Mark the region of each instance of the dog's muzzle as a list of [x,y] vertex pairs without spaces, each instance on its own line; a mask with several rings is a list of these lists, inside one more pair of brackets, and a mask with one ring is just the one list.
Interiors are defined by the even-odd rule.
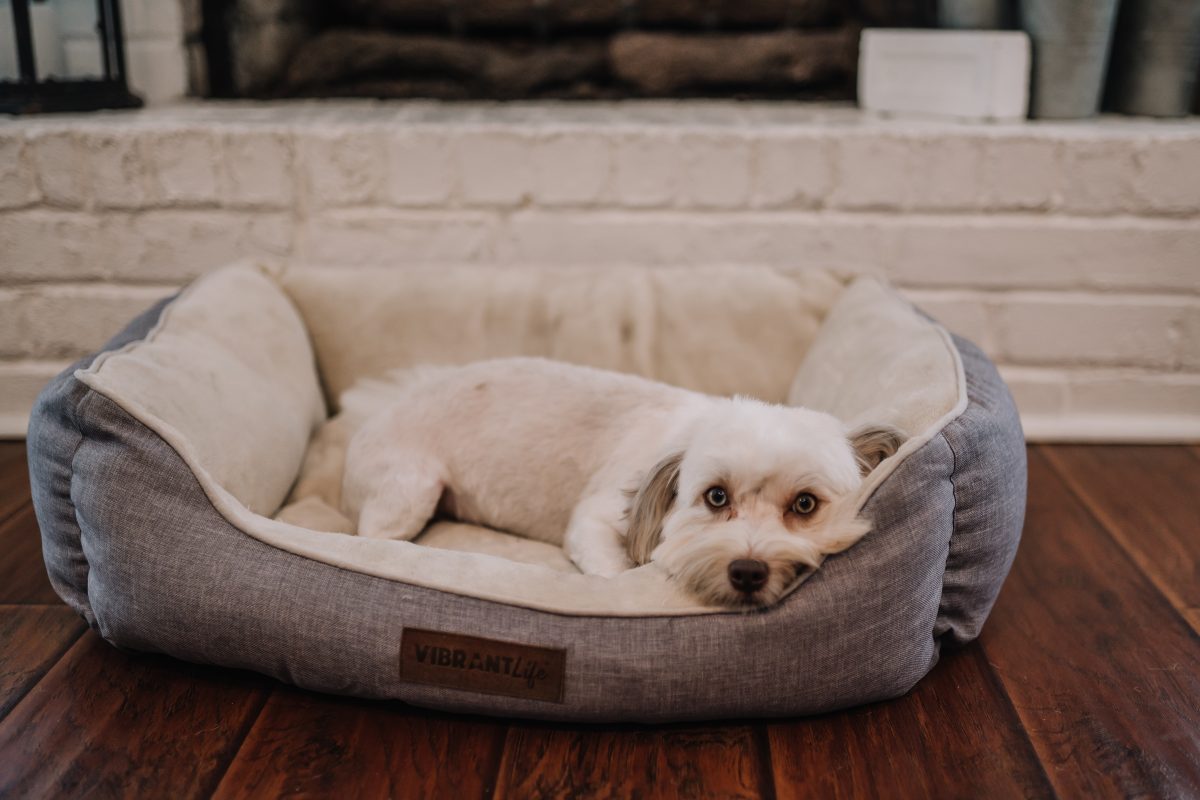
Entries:
[[747,594],[751,594],[760,590],[766,585],[769,575],[769,567],[767,563],[756,559],[738,559],[731,562],[728,567],[728,576],[731,584],[737,591]]

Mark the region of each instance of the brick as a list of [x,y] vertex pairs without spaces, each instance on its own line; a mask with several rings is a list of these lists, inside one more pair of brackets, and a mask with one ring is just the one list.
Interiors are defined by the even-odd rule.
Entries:
[[954,136],[942,138],[935,137],[919,139],[911,143],[905,183],[897,189],[903,192],[906,208],[918,210],[953,211],[973,210],[980,207],[982,150],[980,141],[974,137]]
[[1132,147],[1129,142],[1118,140],[1067,139],[1061,144],[1063,186],[1060,206],[1063,211],[1079,214],[1114,214],[1137,210],[1134,194],[1135,165]]
[[69,365],[66,361],[18,361],[14,362],[0,362],[0,437],[23,437],[26,431],[29,413],[37,396],[49,381]]
[[902,293],[917,307],[935,319],[950,331],[966,338],[979,346],[992,356],[996,350],[988,301],[990,296],[986,293],[951,290],[906,290]]
[[689,134],[682,137],[680,143],[680,157],[681,167],[679,199],[683,205],[701,208],[737,208],[745,206],[749,196],[751,180],[751,146],[745,138],[702,134]]
[[161,0],[121,0],[123,30],[128,38],[159,37],[171,40],[181,40],[183,31],[182,7],[184,3],[180,0],[165,2]]
[[605,196],[608,189],[612,172],[612,157],[609,145],[609,137],[604,135],[571,131],[554,134],[537,142],[532,154],[534,174],[534,199],[539,204],[548,206],[565,205],[587,205],[595,203]]
[[208,130],[181,129],[149,134],[142,138],[153,172],[152,178],[158,199],[167,205],[210,204],[216,203],[220,196],[219,177],[222,171],[223,159],[217,138]]
[[388,175],[387,198],[393,204],[405,206],[429,206],[447,203],[456,191],[453,159],[444,132],[409,131],[389,135],[387,142]]
[[1057,415],[1063,413],[1067,402],[1067,380],[1065,375],[1060,369],[1052,369],[1008,366],[1003,364],[998,367],[1002,377],[1006,383],[1022,416],[1033,414],[1052,414]]
[[495,221],[485,215],[386,211],[373,209],[330,212],[306,221],[298,233],[297,254],[303,261],[336,264],[359,265],[363,264],[388,265],[431,263],[461,263],[488,260],[495,233]]
[[216,267],[242,258],[287,256],[290,252],[293,234],[291,218],[284,214],[252,214],[227,211],[156,210],[137,213],[111,212],[102,215],[37,209],[0,215],[0,251],[7,255],[0,263],[0,283],[57,280],[121,280],[181,282]]
[[810,208],[822,206],[832,187],[834,150],[832,139],[821,136],[772,136],[758,139],[756,143],[756,159],[751,204],[756,207],[793,207]]
[[172,292],[174,288],[158,287],[96,285],[40,286],[0,292],[0,358],[76,358],[95,350],[136,315]]
[[1180,345],[1179,356],[1179,366],[1185,370],[1200,372],[1200,308],[1191,308],[1180,327],[1179,341]]
[[679,180],[679,147],[676,137],[665,133],[623,135],[614,146],[614,202],[621,207],[659,207],[669,205],[676,196]]
[[1138,201],[1146,210],[1159,213],[1180,214],[1200,212],[1200,134],[1193,138],[1181,140],[1152,140],[1137,153],[1137,174],[1135,180],[1135,189]]
[[484,130],[460,133],[452,139],[462,199],[467,204],[508,206],[521,204],[529,199],[532,191],[532,179],[530,142],[525,136],[501,130]]
[[995,137],[987,140],[982,147],[980,188],[982,205],[990,209],[1003,210],[1045,210],[1058,203],[1062,181],[1056,141],[1040,138]]
[[245,130],[226,134],[221,139],[221,162],[225,203],[232,206],[247,206],[271,208],[293,207],[296,200],[295,181],[293,175],[293,143],[290,135],[274,132]]
[[177,38],[162,40],[135,40],[126,42],[126,58],[130,87],[148,104],[165,104],[186,96],[188,85],[185,49],[182,43],[182,31]]
[[1188,315],[1200,309],[1200,301],[1148,296],[1119,297],[1091,294],[1014,293],[1006,296],[994,308],[998,358],[1012,363],[1076,365],[1144,366],[1170,368],[1178,364],[1181,329]]
[[79,132],[78,138],[79,147],[84,155],[83,164],[87,174],[88,193],[86,202],[89,207],[102,208],[137,208],[149,205],[159,197],[152,180],[154,168],[146,154],[146,139],[129,133],[100,129]]
[[37,202],[40,198],[35,173],[24,137],[19,134],[11,134],[3,135],[0,130],[0,208],[17,208]]
[[878,273],[911,288],[1051,288],[1200,290],[1200,271],[1195,268],[1195,253],[1200,251],[1200,224],[1184,221],[1156,220],[1110,221],[1030,217],[958,216],[949,217],[835,213],[765,212],[697,215],[686,212],[556,212],[532,210],[511,217],[502,255],[513,262],[604,264],[617,259],[635,263],[662,263],[664,259],[683,259],[683,263],[753,263],[785,266],[800,264]]
[[[1195,256],[1200,250],[1200,224],[1190,221],[1148,220],[1103,220],[1029,216],[974,216],[957,218],[888,216],[877,221],[891,240],[879,250],[886,273],[896,282],[909,285],[954,287],[1200,290],[1200,270]],[[844,218],[833,224],[855,224],[856,220]]]
[[376,204],[382,197],[384,178],[386,174],[384,145],[381,134],[372,128],[356,129],[348,127],[326,130],[314,125],[314,129],[297,135],[297,162],[303,176],[307,200],[315,208]]
[[898,209],[906,202],[911,144],[905,139],[873,133],[869,135],[848,135],[839,140],[836,153],[837,177],[830,199],[830,206],[848,209]]
[[1069,374],[1067,411],[1077,414],[1097,414],[1177,415],[1194,419],[1200,418],[1200,374],[1160,374],[1130,371],[1083,371]]
[[64,207],[79,207],[85,204],[90,196],[90,171],[87,167],[75,136],[69,131],[55,130],[40,133],[30,138],[29,147],[41,194],[46,203]]

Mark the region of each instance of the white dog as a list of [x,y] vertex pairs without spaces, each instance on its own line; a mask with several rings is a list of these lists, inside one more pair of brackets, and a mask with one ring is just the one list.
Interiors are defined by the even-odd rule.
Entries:
[[437,514],[561,545],[581,571],[606,577],[653,560],[704,601],[733,605],[764,605],[776,601],[801,570],[816,568],[823,555],[847,549],[869,530],[869,523],[857,516],[853,500],[865,474],[900,445],[900,434],[880,425],[849,434],[837,418],[812,410],[709,396],[628,375],[533,358],[515,358],[397,372],[348,391],[343,404],[368,411],[346,452],[341,504],[360,535],[408,540],[416,537]]

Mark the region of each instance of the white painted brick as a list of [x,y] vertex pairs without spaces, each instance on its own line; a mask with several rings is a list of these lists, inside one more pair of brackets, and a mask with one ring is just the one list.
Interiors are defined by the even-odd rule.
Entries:
[[0,362],[0,437],[23,437],[26,430],[29,414],[36,398],[49,381],[69,365],[66,361],[18,361],[14,362]]
[[0,290],[0,358],[75,358],[95,350],[139,313],[172,292],[173,288],[157,287],[94,285],[41,286],[12,290]]
[[1068,373],[1068,385],[1067,412],[1083,414],[1123,414],[1200,416],[1200,374],[1160,374],[1131,371],[1083,371],[1076,373]]
[[222,159],[217,139],[210,131],[199,129],[183,129],[154,133],[142,138],[153,173],[153,180],[157,197],[166,205],[210,204],[216,202],[220,196],[219,177],[222,171]]
[[832,187],[835,150],[832,140],[822,136],[777,136],[758,138],[751,204],[756,207],[792,207],[813,208],[823,204]]
[[571,131],[554,134],[537,142],[532,153],[533,168],[535,173],[534,200],[542,206],[594,204],[603,197],[608,189],[613,169],[609,136]]
[[669,134],[652,133],[623,136],[615,144],[614,192],[617,204],[624,207],[656,207],[669,205],[676,195],[679,182],[679,148],[677,139]]
[[983,146],[980,182],[982,205],[989,209],[1006,210],[1040,210],[1049,208],[1057,203],[1062,182],[1056,140],[1042,138],[995,137],[987,140]]
[[[897,283],[923,286],[1013,288],[1054,288],[1200,290],[1200,275],[1196,254],[1200,252],[1200,223],[1194,221],[1072,218],[1027,216],[912,217],[890,216],[876,218],[889,242],[879,250],[886,273]],[[830,224],[863,224],[852,216],[844,215]]]
[[32,204],[40,199],[35,173],[24,137],[20,133],[6,134],[0,128],[0,208],[15,208]]
[[29,146],[41,193],[45,201],[53,206],[76,207],[84,205],[90,196],[90,172],[74,135],[66,131],[52,131],[41,133],[30,140]]
[[1196,269],[1195,253],[1200,251],[1200,223],[1166,220],[1143,221],[1047,220],[1022,217],[941,217],[868,214],[781,212],[706,214],[683,212],[555,212],[531,210],[512,217],[502,254],[508,260],[534,259],[539,263],[610,263],[615,258],[636,263],[661,263],[664,258],[683,259],[683,263],[754,263],[838,268],[879,273],[909,287],[1157,289],[1200,290],[1200,270]]
[[837,173],[830,199],[830,206],[848,209],[897,209],[904,203],[907,191],[906,186],[909,176],[910,143],[901,137],[873,135],[849,135],[839,141],[836,154]]
[[86,183],[87,193],[83,199],[87,205],[102,208],[136,208],[149,205],[157,196],[151,181],[153,168],[146,155],[146,141],[140,137],[102,129],[79,132],[77,140],[82,155],[83,168],[87,173]]
[[183,33],[182,0],[121,0],[123,29],[128,38],[161,37],[166,39],[181,40]]
[[736,208],[745,206],[749,196],[751,181],[751,145],[742,137],[699,134],[689,134],[681,137],[680,146],[682,169],[680,185],[680,202],[684,205],[700,208]]
[[148,104],[165,104],[186,96],[188,85],[187,60],[181,36],[173,40],[137,40],[126,42],[127,71],[131,88]]
[[1184,140],[1153,140],[1137,154],[1138,168],[1136,180],[1136,191],[1139,203],[1151,211],[1176,214],[1193,213],[1200,211],[1200,137]]
[[1173,368],[1179,364],[1182,329],[1187,316],[1200,310],[1200,300],[1149,296],[1115,297],[1091,294],[1016,293],[1004,296],[996,302],[994,311],[997,342],[996,357],[1009,362],[1035,364],[1124,365]]
[[443,132],[431,133],[411,130],[388,135],[387,143],[388,175],[387,197],[393,204],[405,206],[429,206],[447,203],[455,191],[454,166],[450,147]]
[[314,208],[373,204],[382,199],[384,182],[387,172],[385,165],[385,151],[381,134],[373,128],[354,129],[350,127],[327,130],[320,126],[313,126],[313,130],[297,134],[297,161],[303,175],[307,199]]
[[221,162],[224,178],[224,200],[229,206],[290,207],[295,204],[296,196],[293,173],[293,149],[291,136],[281,133],[246,130],[222,136]]
[[0,262],[0,282],[91,279],[179,282],[238,259],[257,257],[280,257],[289,255],[293,234],[291,217],[281,214],[210,211],[159,210],[136,213],[110,212],[100,215],[77,212],[34,210],[0,214],[0,251],[7,255]]
[[897,189],[903,191],[906,208],[921,210],[971,210],[980,206],[981,186],[982,143],[972,137],[957,136],[944,138],[931,137],[912,141],[905,184]]
[[358,209],[327,213],[307,221],[298,233],[297,255],[303,261],[340,264],[399,265],[417,263],[459,263],[489,260],[495,232],[495,221],[485,215],[365,210]]
[[903,294],[916,306],[939,322],[951,332],[967,338],[993,356],[996,348],[986,293],[951,290],[904,290]]
[[1117,214],[1135,209],[1134,184],[1136,173],[1133,148],[1128,142],[1116,140],[1073,139],[1062,144],[1063,178],[1061,209],[1070,213],[1087,214]]
[[1189,312],[1180,329],[1180,367],[1185,370],[1200,372],[1200,309],[1194,308]]
[[488,205],[518,205],[528,200],[532,191],[531,141],[521,134],[489,129],[462,133],[452,138],[463,201],[469,204]]
[[1057,415],[1062,414],[1066,407],[1068,390],[1066,377],[1063,370],[999,365],[998,369],[1007,385],[1021,414]]
[[617,263],[654,265],[687,263],[688,235],[696,233],[697,225],[690,225],[678,218],[631,214],[622,212],[578,213],[517,212],[509,219],[497,248],[496,257],[501,263],[574,266],[578,265],[601,266]]

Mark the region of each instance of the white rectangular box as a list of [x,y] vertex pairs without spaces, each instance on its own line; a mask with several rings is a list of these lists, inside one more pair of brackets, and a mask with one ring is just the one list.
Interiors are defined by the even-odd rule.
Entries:
[[978,120],[1018,120],[1027,117],[1029,96],[1030,46],[1028,35],[1017,31],[979,31],[866,29],[861,37],[858,85],[859,103],[864,109],[891,114],[910,114]]

